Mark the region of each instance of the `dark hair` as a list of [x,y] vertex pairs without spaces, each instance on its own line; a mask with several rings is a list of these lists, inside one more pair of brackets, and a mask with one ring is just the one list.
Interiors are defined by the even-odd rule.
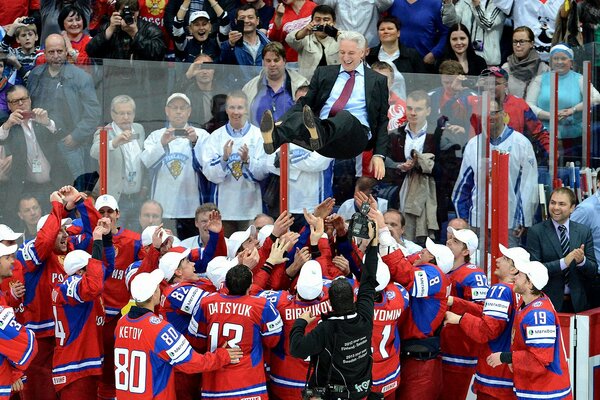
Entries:
[[428,94],[423,90],[417,90],[410,92],[406,97],[416,101],[420,101],[425,100],[426,104],[427,107],[431,107],[431,100]]
[[2,62],[5,67],[6,65],[7,57],[7,53],[1,52],[0,53],[0,62]]
[[227,272],[225,280],[225,284],[228,290],[230,295],[245,295],[249,287],[251,286],[253,277],[252,278],[252,273],[249,268],[244,265],[240,264],[233,267]]
[[355,188],[362,192],[372,189],[377,183],[375,179],[371,177],[362,176],[360,177],[359,177],[355,185]]
[[330,6],[326,5],[317,5],[313,10],[311,16],[311,20],[314,19],[314,16],[316,13],[325,14],[331,15],[334,22],[335,22],[336,18],[336,14],[334,9]]
[[550,197],[551,200],[553,194],[565,194],[569,198],[570,204],[571,205],[575,205],[576,203],[576,197],[574,192],[570,189],[566,187],[559,187],[553,191]]
[[461,75],[465,74],[465,72],[461,64],[457,61],[452,59],[453,60],[446,60],[441,63],[439,67],[439,73],[445,75]]
[[371,65],[371,69],[376,70],[385,70],[393,73],[394,71],[393,67],[391,65],[384,61],[376,61]]
[[286,59],[286,52],[281,42],[274,41],[267,44],[263,47],[262,53],[263,59],[269,51],[276,54],[285,61]]
[[405,219],[404,215],[399,210],[392,208],[388,208],[383,214],[384,216],[389,213],[398,215],[400,219],[401,228],[404,228],[406,222]]
[[129,6],[129,8],[132,12],[139,11],[139,4],[138,0],[116,0],[115,5],[115,10],[120,11],[121,11],[124,6]]
[[380,25],[383,23],[391,23],[395,25],[398,31],[400,31],[401,25],[400,21],[395,17],[391,16],[383,16],[377,23],[377,27],[379,30]]
[[72,14],[81,17],[83,26],[82,29],[85,30],[88,25],[86,18],[82,10],[78,7],[74,5],[66,5],[59,14],[58,19],[58,24],[61,30],[64,30],[64,21]]
[[344,315],[349,314],[355,311],[354,296],[352,287],[345,277],[333,281],[329,289],[329,297],[333,313],[337,315]]
[[29,92],[28,90],[25,86],[17,84],[18,85],[14,85],[8,88],[6,92],[6,96],[8,99],[8,95],[20,89],[24,90],[29,96]]
[[475,51],[473,48],[471,35],[468,29],[464,25],[459,23],[452,26],[448,31],[445,49],[445,59],[449,59],[456,60],[457,58],[451,46],[451,33],[461,31],[465,33],[468,39],[467,50],[466,49],[467,57],[470,59],[476,55]]
[[518,27],[513,30],[513,37],[515,33],[521,32],[525,32],[527,35],[529,40],[530,40],[533,42],[535,40],[535,36],[533,31],[527,26],[522,26]]
[[256,17],[258,17],[258,14],[255,8],[250,4],[244,4],[237,9],[235,15],[235,19],[237,20],[239,12],[242,11],[253,10],[255,14]]

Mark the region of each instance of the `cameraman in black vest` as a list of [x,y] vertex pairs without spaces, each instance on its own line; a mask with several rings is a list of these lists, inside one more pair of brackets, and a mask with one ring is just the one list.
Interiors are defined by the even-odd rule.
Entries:
[[322,316],[322,321],[309,334],[305,335],[305,327],[316,318],[308,312],[304,313],[295,322],[290,334],[290,352],[294,357],[303,358],[311,356],[311,374],[302,398],[309,400],[365,399],[370,394],[372,361],[371,340],[373,327],[375,287],[377,286],[376,274],[378,245],[377,228],[375,222],[369,220],[369,235],[370,243],[367,249],[356,304],[352,287],[346,278],[334,279],[329,290],[330,303],[333,311],[329,314]]

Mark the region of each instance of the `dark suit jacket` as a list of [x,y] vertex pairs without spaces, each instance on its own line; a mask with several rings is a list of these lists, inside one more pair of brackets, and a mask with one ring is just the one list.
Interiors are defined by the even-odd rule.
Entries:
[[[373,71],[365,65],[365,83],[366,105],[370,129],[372,137],[367,146],[367,150],[374,149],[374,153],[387,156],[387,151],[389,139],[387,132],[388,118],[387,114],[389,106],[388,100],[389,94],[387,86],[387,79],[382,75]],[[303,105],[308,105],[317,115],[325,104],[329,97],[340,70],[340,65],[319,66],[315,71],[310,83],[308,93],[300,99],[298,103],[292,107],[292,111],[302,111]]]
[[[549,282],[543,290],[551,300],[557,311],[562,312],[565,282],[563,273],[560,268],[560,260],[563,256],[558,235],[551,220],[549,219],[531,227],[527,234],[527,249],[531,255],[531,260],[540,261],[547,267],[549,274]],[[569,285],[571,292],[571,299],[575,312],[583,311],[589,308],[586,291],[588,284],[595,277],[597,270],[597,263],[595,257],[591,232],[589,228],[571,220],[569,224],[569,251],[577,248],[584,244],[586,261],[583,266],[578,267],[574,260],[570,266]]]
[[[418,52],[414,49],[399,43],[399,49],[400,53],[399,57],[395,60],[393,62],[399,72],[404,73],[427,73],[426,69],[422,59]],[[381,44],[370,49],[369,53],[366,58],[367,63],[371,65],[378,60],[378,56],[381,46]]]

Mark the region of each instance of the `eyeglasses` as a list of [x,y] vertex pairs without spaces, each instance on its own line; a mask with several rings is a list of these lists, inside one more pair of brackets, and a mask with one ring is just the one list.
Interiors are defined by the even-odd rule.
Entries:
[[512,44],[516,46],[517,45],[521,45],[521,46],[525,44],[526,43],[530,43],[533,41],[529,40],[514,40],[513,39]]
[[30,100],[30,97],[28,96],[20,98],[7,101],[9,102],[7,103],[15,105],[14,104],[24,103]]

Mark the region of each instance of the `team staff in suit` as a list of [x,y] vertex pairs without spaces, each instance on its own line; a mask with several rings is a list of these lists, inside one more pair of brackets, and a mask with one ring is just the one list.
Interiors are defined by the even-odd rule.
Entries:
[[261,130],[265,144],[265,151],[271,155],[281,144],[290,142],[315,151],[327,157],[347,159],[355,157],[365,150],[373,149],[374,153],[370,167],[377,179],[383,178],[385,172],[384,161],[387,152],[389,137],[387,133],[388,117],[388,91],[386,78],[366,67],[363,61],[366,43],[365,39],[360,33],[348,31],[338,36],[340,66],[325,66],[317,68],[312,78],[307,94],[282,117],[281,122],[275,125],[271,111],[266,110],[261,121]]
[[589,228],[570,219],[571,214],[575,208],[575,195],[569,188],[557,188],[551,195],[549,206],[549,214],[551,218],[531,227],[527,235],[527,249],[530,253],[532,260],[542,262],[548,270],[549,280],[543,290],[548,296],[558,312],[579,312],[589,309],[587,288],[587,284],[594,278],[597,271],[597,264],[594,252],[594,246],[591,232]]

